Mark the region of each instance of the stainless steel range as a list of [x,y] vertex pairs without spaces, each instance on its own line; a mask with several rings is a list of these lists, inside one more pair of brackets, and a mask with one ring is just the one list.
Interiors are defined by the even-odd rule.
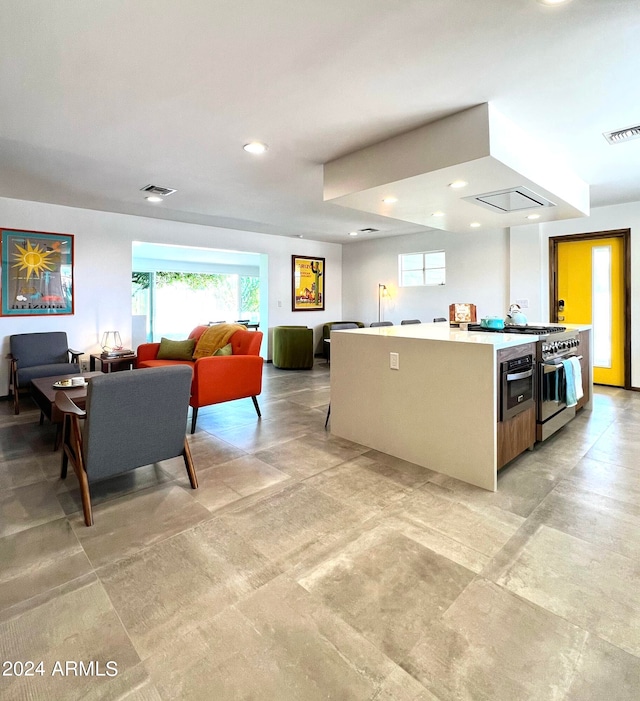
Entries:
[[573,356],[581,359],[579,352],[580,341],[578,331],[565,331],[559,332],[553,332],[538,340],[536,357],[538,366],[538,384],[536,437],[539,442],[545,440],[567,423],[575,416],[576,407],[567,407],[565,372],[563,361]]
[[536,351],[537,384],[536,393],[536,437],[539,442],[545,440],[574,418],[576,409],[566,405],[566,386],[564,365],[562,361],[573,356],[580,358],[579,351],[579,332],[574,330],[569,331],[563,326],[507,326],[500,330],[484,328],[477,324],[469,324],[468,329],[471,332],[513,333],[537,336]]

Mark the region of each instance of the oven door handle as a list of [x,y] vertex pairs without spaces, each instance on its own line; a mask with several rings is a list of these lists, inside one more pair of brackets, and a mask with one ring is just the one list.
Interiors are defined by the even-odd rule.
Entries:
[[[554,370],[562,366],[562,360],[571,358],[575,358],[578,360],[582,360],[584,356],[580,355],[568,355],[570,356],[565,356],[556,360],[552,361],[542,362],[543,367],[545,368],[544,372],[546,373]],[[546,368],[552,368],[553,370],[546,370]]]
[[534,368],[530,368],[532,369],[522,372],[509,374],[506,375],[506,381],[513,381],[527,378],[532,376],[534,372]]

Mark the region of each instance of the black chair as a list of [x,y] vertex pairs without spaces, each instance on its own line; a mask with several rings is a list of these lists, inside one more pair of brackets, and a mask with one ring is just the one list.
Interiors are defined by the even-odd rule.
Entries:
[[[323,324],[322,331],[322,342],[323,340],[322,352],[328,363],[330,360],[330,336],[332,328],[337,327],[341,328],[364,328],[365,324],[360,321],[337,321],[335,322],[327,322]],[[345,327],[344,324],[349,324],[349,326]]]
[[[339,322],[331,324],[330,332],[336,330],[353,329],[362,328],[359,323],[353,322]],[[330,359],[330,339],[325,339],[324,342],[327,348],[326,353],[328,363]],[[331,407],[329,403],[324,427],[326,431],[329,422]]]
[[389,326],[393,326],[393,323],[389,321],[383,321],[379,322],[372,322],[369,327],[378,327]]
[[446,318],[442,317],[436,317],[438,318],[434,318],[433,321],[435,323],[442,322],[446,322],[447,320]]
[[406,319],[408,320],[403,320],[401,321],[401,325],[418,324],[419,324],[422,322],[418,319]]
[[[102,375],[90,379],[87,392],[86,410],[80,409],[62,390],[56,394],[55,405],[63,414],[63,448],[61,478],[65,480],[69,460],[79,480],[85,523],[89,527],[93,522],[90,488],[91,483],[146,465],[179,456],[183,457],[192,489],[199,487],[186,435],[186,425],[192,377],[192,369],[185,366],[169,366]],[[86,418],[83,430],[80,425],[81,418]]]
[[[335,330],[354,329],[360,328],[357,322],[339,322],[331,324],[330,333]],[[324,354],[328,362],[330,362],[330,346],[331,344],[330,339],[323,339],[324,349]]]
[[360,328],[358,324],[354,322],[340,322],[338,323],[333,323],[330,330],[331,332],[335,330],[354,329]]
[[79,359],[83,352],[69,349],[66,332],[42,332],[10,335],[10,360],[8,397],[13,399],[15,414],[19,414],[19,390],[28,388],[32,380],[37,378],[69,374],[80,373]]

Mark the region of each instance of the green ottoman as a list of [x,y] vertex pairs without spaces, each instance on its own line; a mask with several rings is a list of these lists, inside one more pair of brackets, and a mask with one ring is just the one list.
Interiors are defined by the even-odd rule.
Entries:
[[311,369],[314,363],[313,340],[313,329],[302,326],[279,326],[273,328],[273,347],[272,362],[275,367],[283,369]]

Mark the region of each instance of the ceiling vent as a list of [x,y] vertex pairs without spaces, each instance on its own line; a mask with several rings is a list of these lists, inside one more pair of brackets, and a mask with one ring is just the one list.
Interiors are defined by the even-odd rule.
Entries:
[[359,230],[360,233],[374,233],[379,231],[378,229],[372,228],[364,228]]
[[162,197],[166,197],[176,192],[178,190],[174,189],[161,187],[150,184],[142,188],[141,187],[141,191],[148,193],[152,195],[157,195]]
[[640,138],[640,125],[636,125],[627,128],[610,132],[605,132],[603,135],[610,144],[616,144],[631,140],[636,138]]
[[522,210],[542,208],[555,206],[555,204],[547,199],[523,186],[514,188],[462,198],[465,200],[477,204],[494,211],[511,212]]

